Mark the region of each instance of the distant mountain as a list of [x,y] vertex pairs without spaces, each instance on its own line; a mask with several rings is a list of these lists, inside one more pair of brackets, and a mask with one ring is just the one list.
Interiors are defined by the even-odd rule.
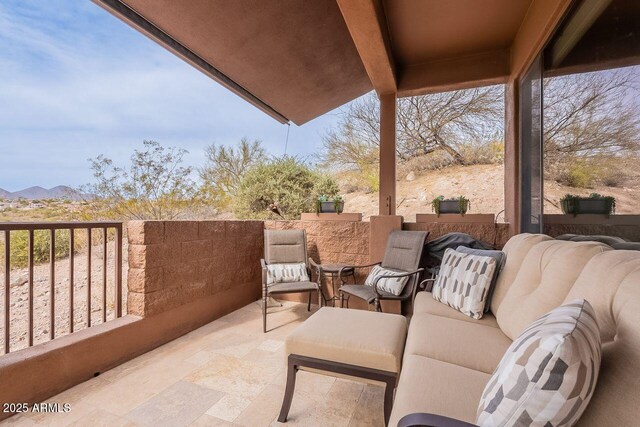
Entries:
[[0,188],[0,199],[16,200],[21,198],[31,200],[54,199],[81,200],[88,196],[70,187],[61,185],[48,189],[37,186],[30,187],[25,189],[14,192],[10,192]]

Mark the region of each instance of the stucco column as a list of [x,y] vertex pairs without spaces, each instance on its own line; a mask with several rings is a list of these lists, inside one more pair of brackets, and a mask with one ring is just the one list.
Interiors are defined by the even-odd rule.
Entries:
[[511,235],[518,233],[520,229],[520,206],[519,137],[519,89],[518,80],[512,79],[505,85],[505,136],[504,159],[504,195],[505,221],[509,223],[509,231]]
[[396,93],[390,94],[383,94],[379,96],[380,102],[380,147],[379,182],[379,215],[395,215],[396,209]]

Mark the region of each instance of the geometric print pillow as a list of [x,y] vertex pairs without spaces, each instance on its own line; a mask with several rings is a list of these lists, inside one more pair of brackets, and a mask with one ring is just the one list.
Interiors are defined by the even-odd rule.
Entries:
[[446,249],[440,268],[440,272],[432,289],[432,295],[434,299],[450,306],[466,315],[476,319],[482,318],[485,306],[497,263],[495,258],[462,253],[452,249]]
[[574,300],[553,310],[536,320],[513,341],[485,388],[479,404],[477,424],[481,426],[541,426],[557,427],[574,425],[583,413],[592,395],[597,381],[601,358],[601,344],[599,331],[592,306],[585,300]]
[[388,270],[376,264],[371,270],[365,281],[364,285],[372,287],[376,284],[378,290],[382,290],[397,296],[401,294],[409,278],[408,276],[396,278],[382,278],[376,282],[377,278],[381,276],[395,276],[405,274],[407,272]]
[[267,264],[267,286],[269,286],[277,283],[292,282],[301,282],[310,280],[307,272],[306,263],[293,263],[287,264],[284,263],[280,264]]

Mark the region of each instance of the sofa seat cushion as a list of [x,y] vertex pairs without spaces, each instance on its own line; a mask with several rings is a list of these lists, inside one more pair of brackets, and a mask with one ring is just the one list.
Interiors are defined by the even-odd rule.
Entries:
[[328,307],[323,307],[310,317],[290,334],[285,341],[285,355],[294,354],[396,373],[400,371],[407,330],[406,318],[399,315],[358,310],[350,310]]
[[463,321],[476,324],[498,328],[497,320],[491,313],[487,313],[480,319],[474,319],[452,308],[433,299],[430,292],[421,292],[417,293],[414,305],[414,314],[423,313],[435,315]]
[[424,313],[414,314],[411,322],[405,351],[405,355],[419,355],[428,357],[490,374],[494,371],[512,341],[497,328]]
[[389,426],[396,426],[399,420],[407,414],[419,412],[433,413],[458,419],[471,423],[475,422],[477,406],[484,388],[490,377],[488,374],[445,362],[418,355],[406,355],[404,361],[390,419]]

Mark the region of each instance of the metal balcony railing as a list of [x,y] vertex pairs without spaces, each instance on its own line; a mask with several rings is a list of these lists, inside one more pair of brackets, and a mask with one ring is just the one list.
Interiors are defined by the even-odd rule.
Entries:
[[[91,328],[92,298],[92,284],[96,281],[92,277],[92,247],[95,240],[99,241],[103,249],[101,282],[102,288],[102,322],[107,322],[107,246],[110,239],[115,242],[114,251],[113,274],[115,294],[114,319],[122,316],[123,233],[123,224],[119,222],[50,222],[8,223],[0,223],[0,230],[4,235],[3,243],[4,249],[4,275],[3,304],[4,354],[9,353],[11,349],[11,275],[12,263],[11,256],[12,234],[20,232],[28,233],[27,255],[28,287],[28,321],[27,346],[33,346],[34,340],[34,241],[35,231],[43,230],[49,234],[48,255],[49,269],[49,338],[52,340],[56,338],[56,232],[68,230],[69,237],[68,262],[69,266],[68,277],[69,306],[68,333],[74,332],[74,310],[76,254],[76,232],[84,230],[86,237],[84,254],[78,255],[86,257],[87,274],[86,299],[86,326]],[[102,236],[95,233],[97,230]]]

